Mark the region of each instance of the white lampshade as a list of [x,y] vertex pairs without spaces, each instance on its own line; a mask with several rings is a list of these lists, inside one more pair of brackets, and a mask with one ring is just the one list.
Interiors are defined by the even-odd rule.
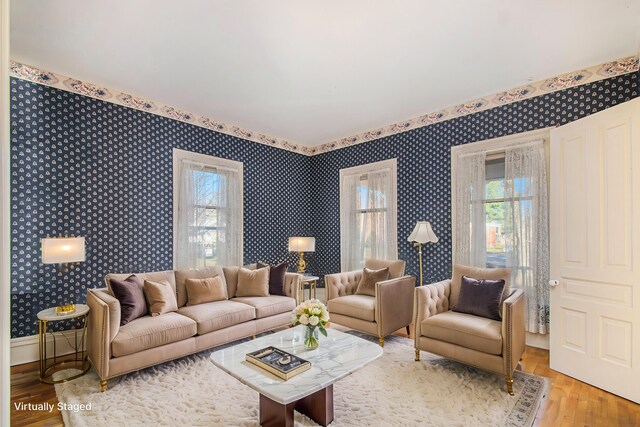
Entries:
[[289,237],[288,250],[292,252],[315,252],[315,237]]
[[85,237],[62,237],[58,238],[42,238],[42,262],[45,264],[51,264],[79,262],[85,261]]
[[415,226],[412,232],[408,238],[408,241],[423,244],[429,242],[434,243],[438,242],[438,238],[433,231],[430,223],[426,221],[418,221]]

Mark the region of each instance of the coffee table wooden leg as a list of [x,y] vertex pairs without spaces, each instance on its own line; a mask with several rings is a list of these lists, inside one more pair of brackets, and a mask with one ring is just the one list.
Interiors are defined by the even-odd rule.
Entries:
[[260,425],[264,427],[294,427],[294,406],[297,404],[294,402],[284,405],[274,401],[265,396],[260,393],[260,410],[259,408]]
[[334,420],[333,395],[333,385],[329,385],[329,386],[299,400],[295,404],[295,410],[296,410],[304,414],[322,426],[327,426]]

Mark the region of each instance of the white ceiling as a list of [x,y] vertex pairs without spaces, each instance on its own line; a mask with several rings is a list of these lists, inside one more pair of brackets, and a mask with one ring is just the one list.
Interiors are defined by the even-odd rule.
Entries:
[[320,144],[408,119],[452,105],[542,79],[637,53],[640,39],[640,0],[493,0],[477,1],[287,0],[270,1],[258,0],[192,1],[150,0],[22,0],[11,2],[11,58],[16,61],[177,107],[240,127],[310,146]]

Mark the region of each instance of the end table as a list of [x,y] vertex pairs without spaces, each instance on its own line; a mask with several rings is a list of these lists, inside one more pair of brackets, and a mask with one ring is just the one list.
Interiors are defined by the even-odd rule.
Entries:
[[[40,381],[50,384],[55,384],[71,380],[79,377],[85,374],[89,370],[90,365],[86,357],[84,348],[89,309],[88,305],[82,304],[75,304],[75,311],[71,313],[60,315],[56,314],[56,307],[52,307],[41,311],[37,314],[39,321],[39,375]],[[47,355],[47,326],[49,322],[73,319],[81,317],[83,322],[83,327],[74,329],[74,344],[68,343],[75,349],[75,357],[69,361],[58,361],[56,341],[56,334],[61,334],[58,332],[49,332],[53,338],[53,362],[49,364],[49,359]],[[75,368],[81,372],[71,376],[63,378],[54,381],[52,369],[57,366],[61,366],[69,363],[69,368]],[[80,331],[80,340],[78,340],[78,335]]]
[[299,294],[300,302],[304,301],[304,294],[305,284],[309,283],[309,298],[313,297],[312,296],[312,290],[313,292],[313,296],[314,300],[317,296],[316,297],[317,280],[320,278],[316,276],[304,275],[300,275],[300,283]]

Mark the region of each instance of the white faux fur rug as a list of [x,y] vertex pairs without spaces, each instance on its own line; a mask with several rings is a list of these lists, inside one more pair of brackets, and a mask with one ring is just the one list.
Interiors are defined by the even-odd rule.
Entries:
[[[337,382],[334,386],[334,405],[335,419],[331,426],[361,426],[365,425],[388,426],[530,426],[547,389],[545,378],[516,371],[514,386],[515,396],[506,394],[503,377],[469,367],[422,352],[420,363],[414,361],[413,340],[392,336],[385,342],[384,355],[352,375]],[[55,385],[58,400],[72,409],[61,411],[66,426],[148,426],[152,425],[183,426],[258,426],[258,393],[217,368],[208,359],[209,351],[110,380],[107,393],[99,393],[99,379],[93,371],[75,380]],[[316,425],[310,419],[296,412],[295,423],[299,426]],[[78,410],[81,404],[90,405],[91,410]]]

